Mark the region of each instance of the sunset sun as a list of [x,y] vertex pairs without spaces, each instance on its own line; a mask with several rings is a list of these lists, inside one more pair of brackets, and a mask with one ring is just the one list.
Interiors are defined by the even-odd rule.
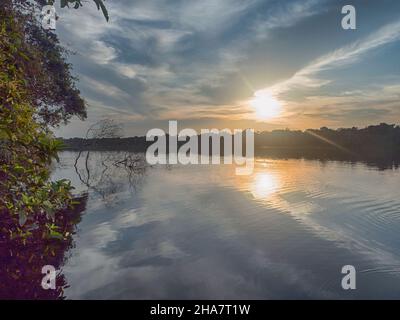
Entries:
[[254,109],[257,119],[262,120],[267,120],[275,118],[279,116],[281,112],[281,106],[278,100],[272,96],[269,92],[256,92],[253,99],[249,101],[250,106]]

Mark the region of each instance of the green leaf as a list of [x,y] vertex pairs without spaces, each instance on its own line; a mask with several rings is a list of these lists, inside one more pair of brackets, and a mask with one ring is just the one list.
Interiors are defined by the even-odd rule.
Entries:
[[99,11],[101,9],[104,16],[107,22],[109,21],[109,17],[108,12],[102,0],[94,0],[95,3]]
[[62,234],[56,231],[52,230],[51,230],[49,235],[50,235],[51,238],[54,238],[62,240],[64,238]]

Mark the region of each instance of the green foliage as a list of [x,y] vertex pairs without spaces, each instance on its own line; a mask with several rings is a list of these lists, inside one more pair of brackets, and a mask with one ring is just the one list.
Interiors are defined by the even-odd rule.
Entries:
[[[59,0],[61,8],[71,7],[75,9],[77,9],[83,6],[82,1],[83,0]],[[109,15],[103,0],[93,0],[93,1],[96,5],[98,10],[101,10],[106,20],[109,21]],[[47,0],[49,1],[43,0],[37,0],[38,3],[42,5],[46,4],[54,4],[58,1],[54,0]]]
[[25,0],[12,0],[10,9],[0,9],[6,16],[11,12],[16,19],[24,35],[22,46],[19,47],[19,58],[15,61],[22,66],[23,78],[26,82],[27,88],[31,105],[35,108],[37,118],[43,123],[49,126],[56,126],[62,122],[66,123],[72,116],[77,116],[82,119],[86,118],[85,102],[80,96],[80,92],[75,85],[75,79],[71,73],[72,67],[66,60],[69,53],[65,48],[61,46],[55,33],[42,28],[40,19],[41,5]]
[[[41,5],[48,4],[48,0],[35,0],[36,4],[27,0],[3,0],[0,10],[0,219],[7,222],[10,239],[19,238],[25,243],[32,235],[34,230],[39,230],[44,238],[64,239],[68,236],[61,226],[57,215],[74,204],[71,194],[72,186],[68,180],[50,181],[50,166],[53,160],[58,160],[57,154],[63,147],[62,142],[54,138],[49,128],[63,121],[67,122],[71,116],[76,115],[82,118],[86,118],[85,105],[70,73],[71,67],[66,61],[66,50],[61,47],[55,33],[41,29],[37,15]],[[75,9],[83,5],[80,0],[61,0],[61,7],[73,5]],[[95,4],[108,21],[108,13],[101,0],[94,0]]]
[[43,224],[44,229],[43,236],[60,238],[60,234],[56,230],[56,213],[72,204],[71,192],[72,187],[69,181],[65,180],[54,182],[49,181],[49,166],[52,160],[57,158],[57,153],[62,146],[61,142],[53,138],[45,126],[38,123],[35,119],[35,110],[30,102],[29,88],[24,78],[24,64],[19,63],[19,59],[28,59],[23,53],[24,35],[18,23],[11,15],[1,21],[0,30],[0,145],[0,215],[6,215],[15,221],[14,228],[10,231],[15,236],[28,239],[32,225]]
[[[95,3],[99,11],[101,9],[102,12],[107,21],[109,21],[109,17],[108,12],[102,0],[93,0]],[[80,3],[80,1],[78,0],[76,1]]]

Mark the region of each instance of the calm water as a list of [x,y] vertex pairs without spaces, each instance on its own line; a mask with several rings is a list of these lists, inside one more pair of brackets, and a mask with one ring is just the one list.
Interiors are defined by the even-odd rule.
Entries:
[[[66,298],[163,299],[217,299],[344,298],[400,298],[400,172],[396,170],[381,171],[365,165],[315,161],[258,159],[253,176],[236,176],[233,166],[187,166],[157,167],[133,171],[112,165],[123,155],[115,153],[90,153],[88,180],[83,158],[78,164],[81,181],[73,166],[76,153],[63,153],[61,162],[53,176],[71,179],[79,192],[88,191],[88,200],[74,238],[75,246],[66,253],[67,258],[62,270],[70,287],[65,292]],[[341,268],[345,265],[354,265],[357,271],[357,289],[345,291],[341,288]]]

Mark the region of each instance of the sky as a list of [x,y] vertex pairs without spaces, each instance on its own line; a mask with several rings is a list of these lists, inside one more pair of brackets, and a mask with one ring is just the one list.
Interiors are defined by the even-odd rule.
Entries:
[[[75,118],[66,126],[56,129],[56,135],[64,137],[83,137],[89,126],[103,119],[112,119],[121,125],[125,136],[145,135],[152,128],[168,129],[168,120],[178,120],[178,127],[196,129],[252,128],[257,131],[289,128],[303,130],[308,128],[365,126],[383,122],[400,124],[400,1],[395,0],[178,0],[110,0],[105,2],[110,15],[108,24],[91,0],[78,10],[56,8],[59,18],[56,31],[63,45],[75,53],[68,58],[73,66],[73,74],[79,78],[77,85],[87,103],[88,118],[84,121]],[[357,30],[344,30],[341,25],[343,5],[352,4],[356,8]]]

